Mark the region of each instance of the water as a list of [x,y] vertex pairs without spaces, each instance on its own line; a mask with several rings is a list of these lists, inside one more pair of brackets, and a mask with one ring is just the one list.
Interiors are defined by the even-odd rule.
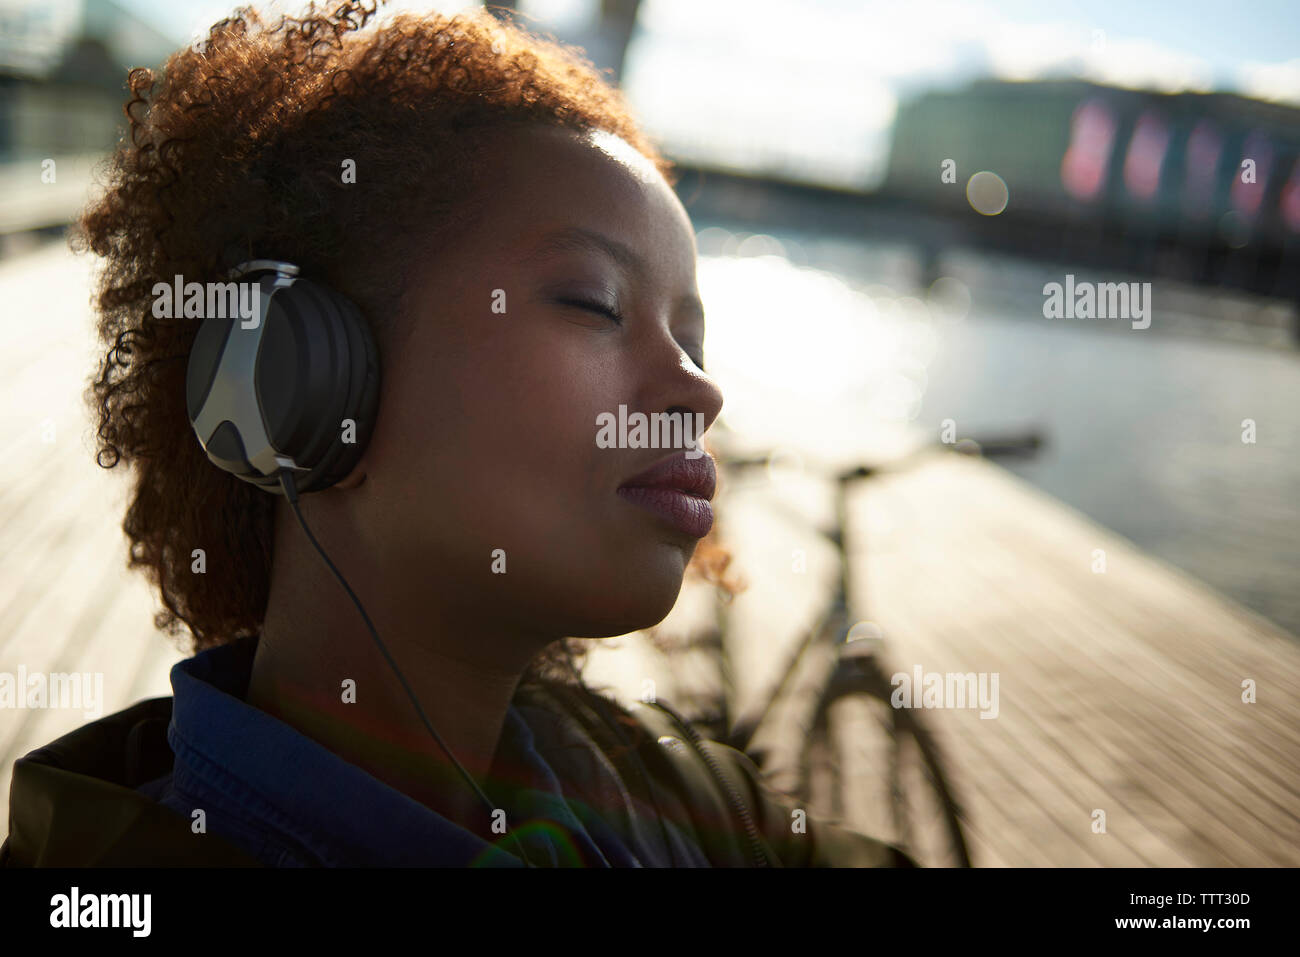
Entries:
[[[976,256],[947,259],[941,272],[960,275],[970,293],[970,309],[961,320],[926,322],[938,341],[921,370],[902,370],[916,382],[918,397],[905,416],[937,440],[943,419],[956,420],[958,437],[1003,434],[1034,428],[1046,431],[1047,445],[1034,460],[1002,460],[1006,468],[1156,556],[1190,573],[1300,637],[1300,352],[1286,344],[1287,304],[1247,303],[1154,279],[1152,328],[1135,331],[1127,320],[1044,319],[1042,284],[1063,279],[1067,266],[998,262]],[[906,297],[926,297],[912,253],[883,244],[829,239],[816,233],[772,230],[793,262],[830,271],[880,305],[910,304]],[[788,328],[794,316],[805,339],[826,338],[842,318],[823,323],[817,315],[827,309],[810,282],[806,293],[785,293],[795,305],[782,311]],[[879,357],[863,349],[860,366],[880,379]],[[1244,420],[1254,420],[1255,442],[1243,442]],[[1093,282],[1145,278],[1088,274]],[[898,361],[915,365],[916,355],[895,348]],[[752,329],[764,329],[752,310],[742,320]],[[705,292],[712,331],[716,302]],[[797,355],[799,348],[786,333],[784,348]],[[821,421],[828,407],[819,407],[809,415]],[[821,361],[816,368],[823,378],[832,367]],[[718,250],[717,231],[705,238]],[[1229,313],[1250,323],[1226,322]]]
[[[1186,337],[1105,333],[1077,323],[1009,319],[976,309],[972,318],[951,328],[943,338],[918,420],[957,419],[960,434],[1039,424],[1047,430],[1049,445],[1033,460],[1005,463],[1010,470],[1156,555],[1198,577],[1295,634],[1300,634],[1300,393],[1300,357],[1295,352]],[[1255,421],[1255,443],[1243,442],[1243,421]]]

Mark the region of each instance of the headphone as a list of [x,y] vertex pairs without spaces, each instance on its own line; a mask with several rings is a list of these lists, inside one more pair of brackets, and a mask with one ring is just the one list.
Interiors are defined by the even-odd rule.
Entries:
[[[230,278],[259,276],[259,321],[250,328],[232,320],[208,317],[201,325],[190,352],[185,393],[189,419],[209,459],[220,468],[275,494],[286,494],[279,476],[285,468],[293,471],[296,491],[305,493],[326,489],[347,475],[361,458],[376,420],[380,377],[377,348],[371,329],[354,303],[329,287],[300,277],[297,265],[272,260],[254,260],[235,267]],[[342,442],[340,432],[350,419],[357,442]]]
[[[439,736],[374,627],[361,602],[307,527],[298,505],[298,494],[325,490],[347,476],[362,457],[376,422],[380,377],[378,352],[371,328],[354,302],[328,286],[299,276],[299,266],[280,260],[254,259],[234,267],[228,278],[256,280],[259,289],[257,324],[248,327],[236,319],[208,316],[203,320],[190,351],[186,382],[187,414],[199,442],[213,465],[269,492],[285,496],[303,532],[355,604],[379,650],[395,673],[428,731],[490,813],[497,808]],[[593,696],[601,718],[632,754],[658,815],[666,849],[676,860],[646,768],[607,711],[598,694]],[[526,867],[535,867],[516,835],[510,834]],[[343,442],[344,427],[351,420],[354,441]],[[581,680],[572,658],[568,658],[575,677]]]

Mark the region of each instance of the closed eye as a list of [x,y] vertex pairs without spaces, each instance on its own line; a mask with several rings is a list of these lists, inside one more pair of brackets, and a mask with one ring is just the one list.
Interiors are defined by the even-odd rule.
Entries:
[[[599,302],[576,299],[555,299],[558,304],[581,309],[595,313],[609,319],[619,326],[624,324],[624,317],[614,309]],[[700,370],[704,372],[704,364],[702,352],[693,353],[684,349],[691,360]]]
[[623,325],[623,316],[613,309],[601,303],[583,300],[561,299],[556,301],[560,304],[571,306],[593,312],[608,318],[617,324]]

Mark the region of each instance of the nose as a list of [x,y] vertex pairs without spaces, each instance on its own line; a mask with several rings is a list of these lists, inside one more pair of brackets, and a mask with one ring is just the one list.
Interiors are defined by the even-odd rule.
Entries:
[[714,379],[697,367],[676,342],[669,338],[669,344],[661,350],[656,349],[656,355],[660,357],[649,371],[647,392],[640,407],[648,410],[701,416],[702,431],[706,431],[719,415],[724,402],[723,393]]

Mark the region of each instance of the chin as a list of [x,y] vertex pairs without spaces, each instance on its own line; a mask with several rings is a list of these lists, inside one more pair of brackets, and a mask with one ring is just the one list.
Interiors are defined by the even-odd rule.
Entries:
[[634,585],[608,589],[590,595],[583,614],[565,633],[573,637],[590,638],[614,637],[652,627],[662,621],[674,607],[682,586],[683,572],[677,571],[666,575],[650,572],[639,578]]

